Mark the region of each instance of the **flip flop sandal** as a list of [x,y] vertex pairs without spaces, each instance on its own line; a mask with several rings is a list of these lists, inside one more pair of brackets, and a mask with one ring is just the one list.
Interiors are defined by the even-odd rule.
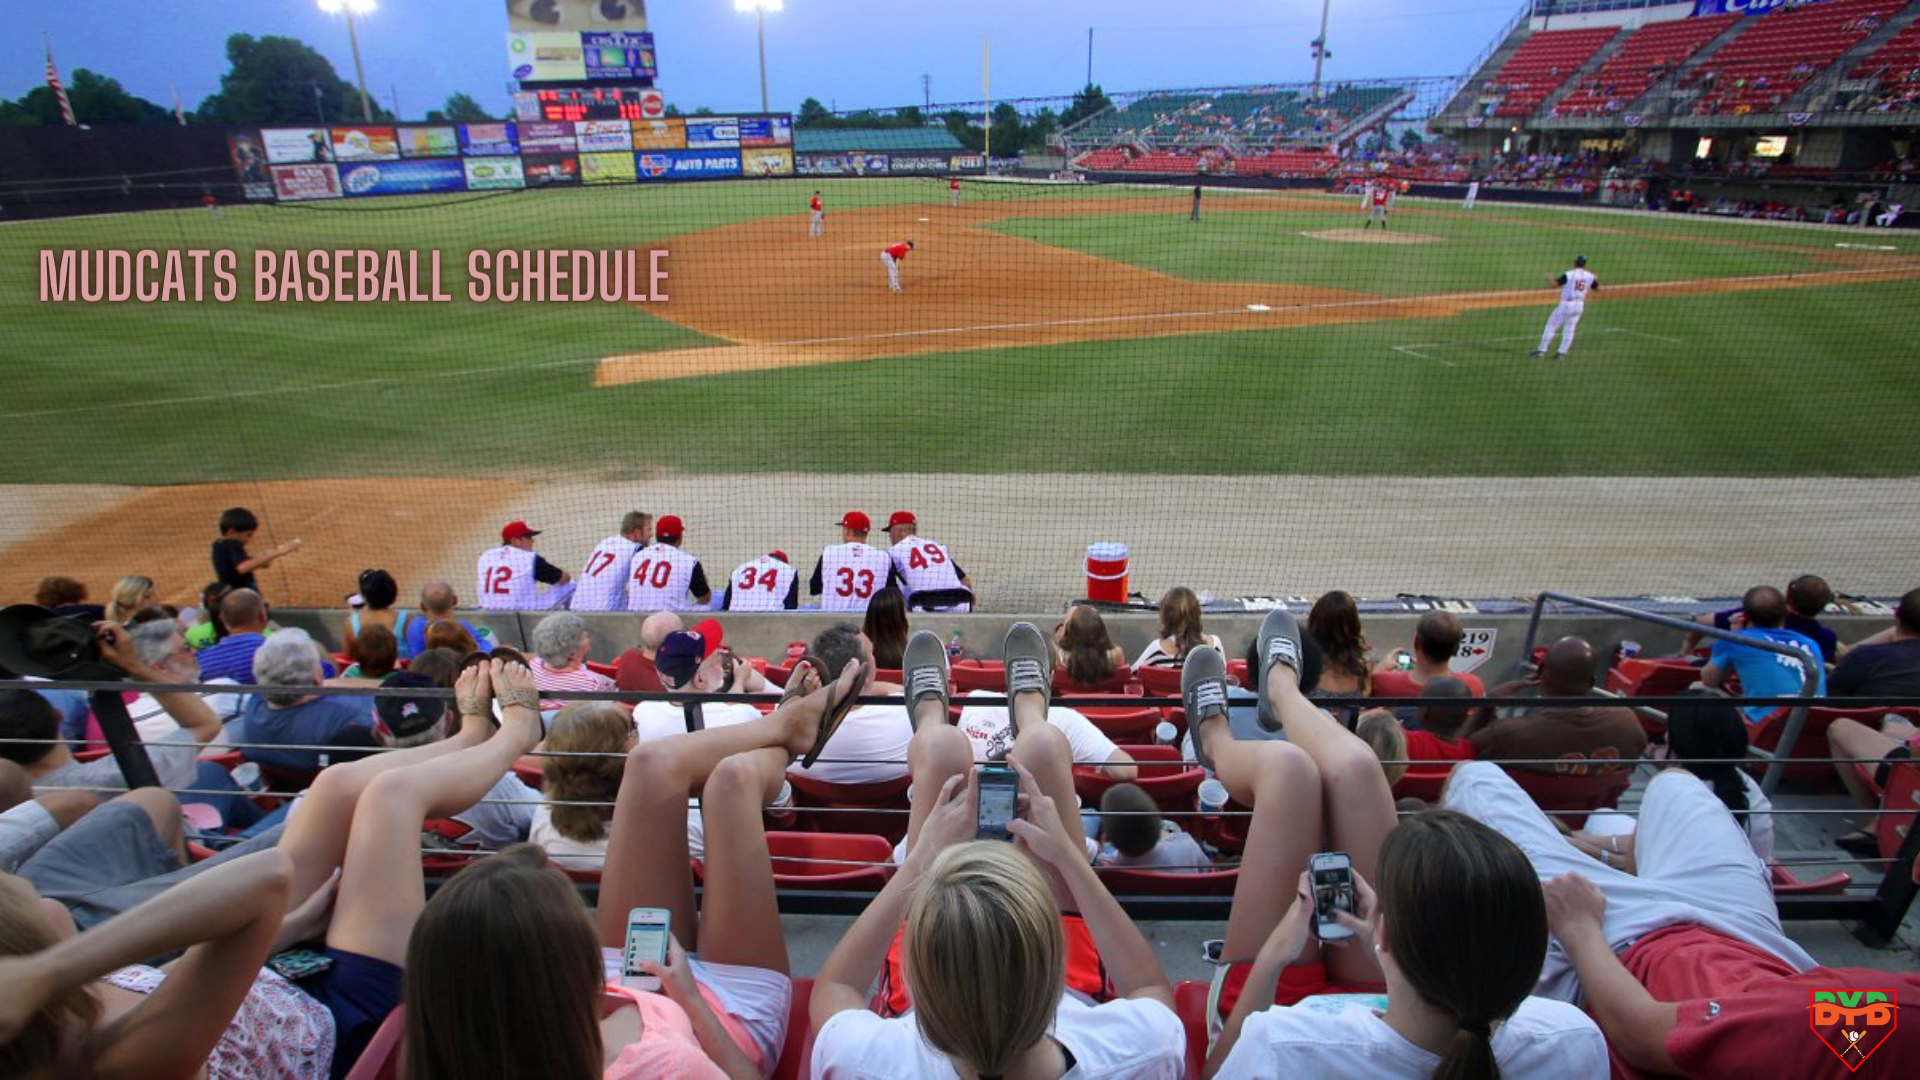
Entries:
[[1019,731],[1012,698],[1019,693],[1039,693],[1043,700],[1043,711],[1051,705],[1052,661],[1047,639],[1032,623],[1018,621],[1009,630],[1002,645],[1010,738],[1017,739]]
[[[811,768],[824,750],[828,742],[846,716],[857,706],[859,694],[857,690],[836,701],[831,699],[821,720],[818,734],[812,747],[801,759],[801,769]],[[860,669],[860,674],[856,681],[856,687],[864,687],[871,672],[865,660],[856,661]],[[826,689],[830,696],[834,693],[834,684],[829,684]]]
[[1856,830],[1850,833],[1835,838],[1834,844],[1849,853],[1865,856],[1878,856],[1879,846],[1877,837],[1863,830]]
[[803,686],[805,672],[809,670],[819,674],[821,670],[818,664],[810,658],[801,658],[792,665],[787,682],[778,701],[778,705],[783,706],[806,693]]
[[1182,696],[1184,716],[1196,760],[1209,771],[1214,771],[1213,763],[1203,746],[1199,731],[1202,722],[1214,716],[1226,717],[1228,713],[1228,686],[1225,676],[1225,662],[1220,651],[1209,646],[1201,646],[1190,650],[1182,667]]

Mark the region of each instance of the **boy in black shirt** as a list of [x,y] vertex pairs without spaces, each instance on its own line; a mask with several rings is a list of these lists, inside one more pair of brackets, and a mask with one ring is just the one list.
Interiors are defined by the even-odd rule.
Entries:
[[259,556],[250,556],[246,548],[260,525],[257,518],[248,508],[236,507],[224,511],[219,520],[220,539],[212,544],[212,562],[217,579],[231,589],[249,589],[258,591],[255,572],[281,558],[299,551],[304,543],[299,539],[293,539]]

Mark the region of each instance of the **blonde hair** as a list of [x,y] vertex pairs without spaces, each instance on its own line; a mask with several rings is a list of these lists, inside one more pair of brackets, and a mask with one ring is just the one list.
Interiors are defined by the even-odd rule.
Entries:
[[1408,744],[1404,727],[1392,711],[1384,709],[1370,709],[1361,713],[1356,724],[1355,733],[1365,741],[1380,760],[1389,785],[1397,784],[1407,771]]
[[908,912],[904,943],[905,971],[922,1035],[933,1049],[969,1065],[982,1076],[1002,1075],[1050,1030],[1065,982],[1065,945],[1060,913],[1047,885],[1029,860],[1004,843],[977,840],[950,848],[935,859]]
[[[9,1040],[0,1044],[0,1075],[12,1077],[53,1077],[69,1075],[80,1062],[75,1058],[100,1020],[100,1005],[88,986],[78,986],[53,998]],[[0,957],[24,957],[52,947],[59,940],[41,909],[36,894],[21,880],[9,874],[0,874]]]
[[612,702],[580,702],[564,707],[554,715],[546,741],[547,750],[608,755],[592,757],[553,757],[545,760],[544,794],[550,803],[589,802],[608,804],[600,806],[551,805],[551,819],[555,829],[566,838],[585,844],[605,840],[623,775],[628,741],[635,729],[632,716]]
[[109,603],[104,610],[105,619],[112,622],[123,623],[142,608],[144,602],[155,593],[155,584],[151,578],[138,575],[129,575],[118,580],[112,590]]

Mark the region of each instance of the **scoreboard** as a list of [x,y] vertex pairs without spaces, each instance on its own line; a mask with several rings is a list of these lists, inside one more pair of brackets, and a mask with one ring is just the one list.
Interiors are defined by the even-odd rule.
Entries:
[[659,90],[648,88],[622,87],[598,87],[594,88],[570,88],[523,91],[516,95],[517,112],[521,119],[552,121],[574,121],[611,119],[650,120],[664,116],[664,100]]

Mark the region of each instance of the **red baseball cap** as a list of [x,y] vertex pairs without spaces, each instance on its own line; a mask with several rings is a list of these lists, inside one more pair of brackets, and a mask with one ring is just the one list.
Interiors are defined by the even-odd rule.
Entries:
[[522,520],[516,520],[507,524],[501,531],[501,538],[503,543],[522,538],[528,538],[540,535],[541,531],[532,529]]
[[667,515],[658,519],[655,525],[655,536],[660,539],[680,539],[684,534],[684,526],[682,520],[676,515]]
[[840,525],[861,533],[867,533],[871,531],[871,521],[866,513],[856,510],[847,512],[839,522]]
[[775,559],[784,563],[790,563],[790,559],[783,550],[776,549],[770,552],[770,557]]
[[887,527],[890,529],[902,525],[910,525],[917,524],[917,519],[911,511],[900,510],[892,513],[889,518]]

